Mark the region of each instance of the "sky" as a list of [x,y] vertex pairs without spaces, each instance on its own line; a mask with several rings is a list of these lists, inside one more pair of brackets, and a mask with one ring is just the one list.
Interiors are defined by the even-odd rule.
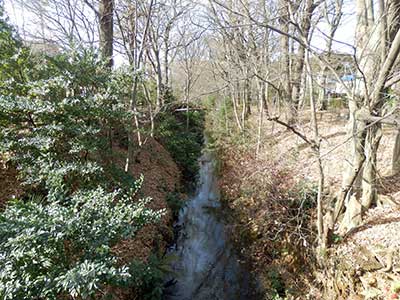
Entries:
[[[39,31],[39,26],[32,24],[35,19],[35,16],[31,14],[26,10],[21,9],[18,5],[14,4],[13,0],[5,0],[5,9],[11,23],[17,27],[21,36],[25,39],[27,38],[24,33],[24,29],[30,28],[37,26]],[[354,1],[350,0],[345,0],[344,6],[343,8],[345,13],[342,19],[342,23],[336,34],[335,39],[342,42],[350,44],[354,44],[355,26],[356,23],[354,13]],[[323,36],[324,35],[317,31],[327,32],[327,24],[320,23],[318,28],[314,33],[312,41],[312,46],[322,50],[325,49],[326,42]],[[333,44],[333,50],[339,52],[352,53],[352,48],[337,42]],[[114,59],[117,65],[122,64],[123,60],[122,56],[118,55]]]
[[[344,14],[341,20],[341,23],[335,35],[334,39],[341,42],[333,42],[333,50],[339,52],[350,53],[354,52],[352,48],[343,44],[344,43],[354,45],[355,30],[356,26],[355,7],[355,1],[351,0],[344,0],[343,9]],[[312,42],[312,45],[317,48],[324,49],[326,44],[326,42],[322,34],[317,31],[314,34]],[[328,25],[323,22],[319,24],[318,29],[326,34],[328,33]]]

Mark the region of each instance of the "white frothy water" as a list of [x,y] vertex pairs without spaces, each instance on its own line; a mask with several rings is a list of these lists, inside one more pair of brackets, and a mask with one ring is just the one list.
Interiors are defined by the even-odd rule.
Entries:
[[244,276],[228,242],[224,226],[213,212],[220,207],[218,187],[214,168],[215,164],[211,154],[205,153],[200,160],[201,164],[199,187],[195,197],[191,199],[180,213],[178,225],[181,229],[175,249],[170,252],[178,257],[173,267],[176,273],[176,284],[168,290],[169,294],[165,299],[172,300],[210,300],[219,299],[223,300],[250,299],[245,295],[245,287],[248,283],[248,276]]

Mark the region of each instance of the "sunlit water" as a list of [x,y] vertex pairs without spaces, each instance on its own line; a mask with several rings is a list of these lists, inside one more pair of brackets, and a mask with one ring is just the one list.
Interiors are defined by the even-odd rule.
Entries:
[[178,225],[181,229],[176,245],[171,250],[171,254],[177,255],[177,259],[173,266],[175,273],[176,284],[169,288],[165,298],[169,300],[210,300],[219,299],[223,300],[250,299],[248,293],[249,276],[243,271],[237,260],[227,239],[227,232],[223,224],[218,218],[215,213],[220,206],[219,195],[215,173],[215,164],[211,154],[205,153],[200,160],[201,164],[198,192],[187,204],[185,208],[181,210]]

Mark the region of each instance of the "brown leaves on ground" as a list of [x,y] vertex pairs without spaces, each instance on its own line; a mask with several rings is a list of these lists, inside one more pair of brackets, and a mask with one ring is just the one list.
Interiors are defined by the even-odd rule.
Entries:
[[[316,229],[311,220],[315,219],[314,210],[305,211],[306,218],[300,224],[292,221],[301,219],[292,211],[293,207],[282,199],[290,199],[289,190],[298,183],[307,180],[316,182],[318,175],[317,162],[314,151],[301,139],[281,126],[271,122],[265,122],[262,129],[260,152],[256,155],[258,124],[257,116],[250,116],[248,123],[250,128],[246,138],[246,145],[226,140],[222,141],[225,150],[221,157],[224,162],[221,188],[228,201],[229,208],[233,210],[234,220],[233,236],[242,251],[243,256],[251,259],[252,266],[262,274],[271,267],[278,268],[284,281],[294,288],[305,286],[311,277],[301,275],[301,272],[308,272],[304,262],[312,257],[308,256],[308,250]],[[325,175],[325,202],[331,200],[340,189],[345,159],[351,149],[346,131],[346,110],[319,113],[319,124],[321,138],[321,150]],[[396,208],[384,206],[371,209],[365,219],[365,225],[356,232],[352,232],[341,246],[337,258],[346,257],[353,262],[359,251],[351,245],[362,245],[371,251],[375,251],[374,245],[388,249],[400,244],[400,212]],[[391,176],[390,171],[392,154],[396,133],[395,129],[384,126],[382,140],[378,151],[379,195],[379,204],[400,203],[400,175]],[[309,114],[305,112],[301,116],[297,130],[311,139],[313,135]],[[349,290],[349,284],[343,288]],[[387,259],[385,254],[381,259]],[[303,226],[304,231],[299,230]]]
[[[112,250],[125,262],[135,259],[145,262],[153,250],[157,251],[161,254],[164,252],[168,242],[172,240],[173,236],[171,221],[171,213],[166,202],[166,198],[168,194],[180,189],[181,179],[180,172],[178,167],[167,150],[159,143],[155,139],[149,138],[138,153],[133,164],[130,167],[130,171],[137,179],[142,173],[144,176],[144,182],[138,194],[138,198],[145,197],[150,197],[152,200],[148,207],[155,210],[165,209],[167,212],[157,224],[151,224],[147,225],[139,231],[134,239],[121,242]],[[122,168],[126,152],[122,149],[116,150],[122,154],[117,162]]]
[[[130,167],[130,171],[137,179],[142,173],[144,176],[144,182],[136,198],[148,197],[153,198],[148,207],[155,210],[165,209],[167,212],[157,224],[149,224],[144,227],[136,234],[135,238],[123,241],[114,246],[112,250],[119,259],[120,263],[128,263],[136,260],[146,262],[149,257],[152,253],[164,254],[168,243],[172,241],[173,237],[171,213],[166,202],[166,198],[168,194],[180,189],[181,181],[181,174],[178,167],[167,150],[162,145],[152,138],[148,138],[137,155],[134,162]],[[133,290],[121,289],[114,289],[112,294],[116,295],[116,299],[133,300],[140,299],[139,294]],[[126,150],[119,148],[114,151],[120,154],[115,161],[120,167],[124,166],[126,154]]]
[[310,280],[308,275],[302,276],[298,274],[307,274],[305,260],[309,258],[309,246],[315,238],[311,222],[314,204],[310,203],[310,199],[303,198],[303,187],[295,176],[293,171],[272,156],[256,157],[251,148],[238,146],[226,143],[222,145],[222,150],[219,157],[223,162],[221,173],[223,174],[219,182],[225,205],[230,212],[231,238],[240,252],[240,258],[246,263],[250,264],[252,271],[260,275],[261,282],[267,290],[271,288],[270,284],[278,279],[272,279],[269,270],[275,269],[283,283],[295,290],[301,290],[304,286],[304,281]]

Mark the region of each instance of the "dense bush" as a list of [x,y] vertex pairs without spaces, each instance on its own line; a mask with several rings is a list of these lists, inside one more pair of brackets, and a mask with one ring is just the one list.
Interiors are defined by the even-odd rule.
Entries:
[[172,155],[174,159],[182,170],[185,182],[194,183],[199,169],[198,160],[200,156],[203,145],[204,117],[204,113],[199,111],[191,111],[187,113],[178,112],[174,114],[169,112],[161,114],[158,120],[158,125],[156,135],[160,138],[167,149]]
[[36,68],[35,76],[19,84],[24,88],[6,86],[0,89],[0,124],[2,125],[0,133],[0,151],[11,153],[11,157],[23,177],[25,183],[40,190],[47,190],[49,200],[59,200],[75,189],[81,186],[94,187],[104,179],[103,169],[99,157],[105,158],[110,155],[109,140],[107,129],[128,118],[124,109],[109,92],[112,87],[112,77],[102,65],[101,61],[89,52],[58,56],[51,58],[41,58],[45,64]]
[[125,195],[118,192],[108,193],[100,188],[95,190],[75,193],[66,204],[55,202],[47,204],[17,201],[9,205],[6,210],[0,217],[0,298],[5,299],[56,299],[61,295],[69,295],[74,298],[81,297],[86,298],[96,293],[106,285],[112,285],[116,286],[127,285],[134,280],[131,274],[137,274],[126,265],[119,265],[111,249],[122,239],[131,238],[143,225],[160,217],[160,212],[153,212],[145,208],[146,199],[132,205],[131,195]]
[[128,80],[129,76],[124,71],[110,72],[93,51],[81,50],[49,57],[32,53],[18,41],[11,29],[0,22],[0,154],[7,157],[18,170],[28,192],[24,199],[11,201],[0,215],[0,299],[69,299],[106,298],[110,288],[123,286],[140,289],[145,294],[153,287],[160,288],[159,274],[152,265],[141,263],[141,267],[132,263],[122,264],[113,250],[123,240],[132,238],[141,227],[160,218],[163,212],[144,208],[150,199],[133,200],[144,178],[135,181],[131,175],[124,173],[118,165],[113,164],[112,131],[116,128],[125,128],[130,117],[123,105],[127,88],[121,91],[121,79]]
[[174,219],[178,218],[180,210],[184,206],[185,202],[180,194],[176,192],[172,192],[174,193],[169,193],[166,198],[167,204],[171,211]]

